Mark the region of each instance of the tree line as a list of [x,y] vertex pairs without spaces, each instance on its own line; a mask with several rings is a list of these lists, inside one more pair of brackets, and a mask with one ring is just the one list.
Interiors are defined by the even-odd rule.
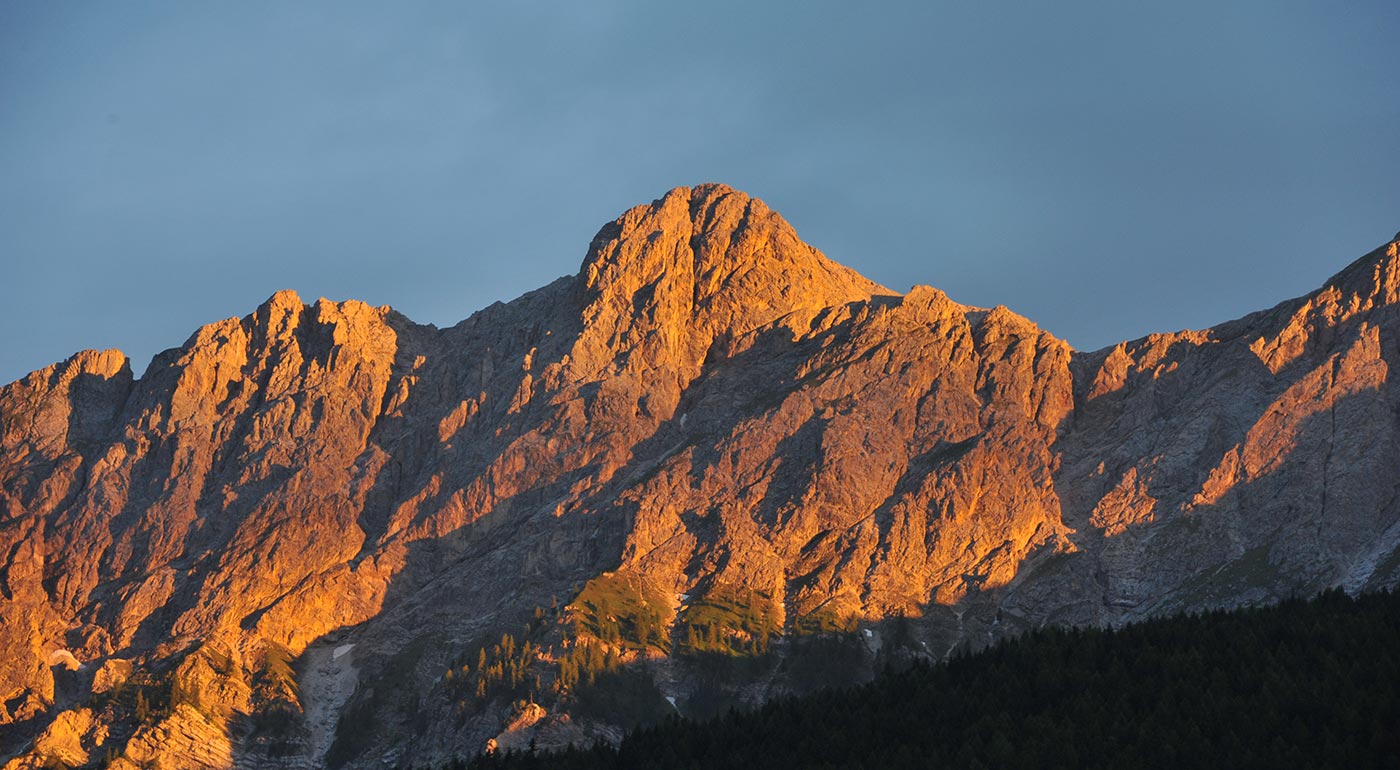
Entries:
[[704,722],[674,718],[629,733],[618,746],[575,747],[561,752],[487,754],[449,767],[478,770],[711,769],[744,768],[1011,768],[1311,768],[1400,768],[1400,596],[1386,592],[1354,598],[1333,590],[1310,600],[1290,600],[1276,606],[1190,614],[1112,629],[1049,628],[946,662],[886,671],[869,685],[776,700],[751,713],[732,712]]

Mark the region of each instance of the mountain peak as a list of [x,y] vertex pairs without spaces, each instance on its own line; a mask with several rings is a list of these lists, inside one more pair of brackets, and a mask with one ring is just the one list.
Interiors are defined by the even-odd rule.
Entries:
[[652,276],[659,267],[690,267],[696,273],[716,278],[764,263],[781,263],[799,270],[812,285],[793,287],[821,292],[829,288],[845,293],[856,286],[859,294],[893,293],[832,261],[800,239],[790,224],[761,200],[721,183],[704,183],[695,187],[676,187],[649,204],[637,205],[600,229],[590,245],[581,273],[590,289],[603,287],[627,272]]
[[826,308],[895,293],[832,261],[799,238],[791,225],[762,201],[726,185],[713,183],[673,189],[649,204],[633,207],[597,232],[579,273],[588,298],[584,321],[612,345],[634,347],[658,340],[680,358],[673,363],[696,366],[717,336],[736,336],[787,317],[803,322]]

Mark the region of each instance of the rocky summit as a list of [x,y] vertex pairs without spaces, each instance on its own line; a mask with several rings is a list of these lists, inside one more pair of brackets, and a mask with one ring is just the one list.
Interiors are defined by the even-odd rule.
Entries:
[[824,257],[762,202],[722,185],[700,185],[629,210],[595,235],[579,272],[445,329],[419,325],[388,308],[277,293],[250,315],[206,325],[135,378],[122,353],[87,351],[0,388],[0,767],[229,768],[422,766],[483,751],[617,739],[625,727],[675,713],[698,715],[868,676],[883,659],[944,656],[1047,624],[1109,625],[1179,610],[1261,603],[1335,586],[1354,592],[1400,582],[1400,396],[1388,373],[1400,363],[1400,241],[1361,257],[1312,294],[1213,328],[1154,336],[1082,353],[1008,309],[968,307],[927,286],[899,295]]

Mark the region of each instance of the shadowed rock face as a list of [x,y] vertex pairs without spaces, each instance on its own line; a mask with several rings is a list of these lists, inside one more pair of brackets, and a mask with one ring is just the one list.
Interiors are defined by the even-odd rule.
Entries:
[[[611,734],[605,722],[566,718],[571,699],[516,713],[490,704],[470,714],[434,707],[443,670],[481,638],[526,621],[534,607],[568,603],[589,579],[615,573],[661,597],[667,645],[626,656],[670,692],[686,696],[689,664],[679,654],[687,603],[740,594],[788,636],[825,618],[873,628],[902,615],[931,655],[1048,623],[1113,623],[1172,610],[1262,601],[1339,584],[1353,590],[1394,584],[1400,574],[1396,398],[1388,372],[1400,359],[1400,260],[1394,242],[1359,260],[1314,294],[1209,330],[1156,336],[1082,354],[1008,310],[966,307],[925,286],[899,296],[824,258],[760,201],[721,185],[703,185],[630,210],[595,236],[579,273],[443,330],[417,325],[388,309],[277,294],[250,316],[213,323],[156,359],[138,382],[121,353],[87,351],[0,389],[0,695],[0,745],[21,768],[55,754],[190,766],[317,765],[359,677],[363,699],[388,670],[415,698],[368,700],[380,727],[350,762],[421,761],[539,737],[542,743]],[[129,681],[178,681],[182,703],[142,720],[101,698]],[[279,702],[295,715],[276,752],[259,720]],[[279,680],[277,658],[303,654],[298,687]],[[561,655],[570,634],[566,613],[545,636]],[[769,678],[741,693],[754,701],[782,688]]]

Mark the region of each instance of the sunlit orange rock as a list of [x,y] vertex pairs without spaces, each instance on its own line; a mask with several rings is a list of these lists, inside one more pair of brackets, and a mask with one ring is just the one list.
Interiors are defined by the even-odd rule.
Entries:
[[[760,201],[720,184],[677,189],[601,228],[578,273],[444,329],[417,325],[389,309],[276,294],[249,316],[212,323],[157,358],[139,381],[119,352],[85,352],[0,389],[0,677],[0,737],[7,749],[46,734],[67,753],[115,746],[132,767],[318,766],[349,703],[371,703],[377,725],[351,767],[428,763],[496,741],[615,739],[620,725],[571,718],[568,702],[466,710],[445,696],[444,673],[481,640],[523,627],[538,608],[565,605],[602,573],[623,573],[662,597],[672,653],[682,645],[685,608],[713,595],[748,597],[781,633],[855,622],[873,651],[892,618],[905,618],[920,652],[934,657],[1048,623],[1114,623],[1172,610],[1263,601],[1338,584],[1353,590],[1395,584],[1400,571],[1398,408],[1389,372],[1400,357],[1400,258],[1393,243],[1360,259],[1313,294],[1211,329],[1154,336],[1080,353],[1008,309],[964,306],[928,286],[898,295],[825,258]],[[138,724],[93,696],[127,685],[178,682],[185,701]],[[653,649],[630,657],[680,709],[697,681],[685,658]],[[282,747],[247,726],[269,723],[271,710],[291,716]],[[771,671],[735,692],[752,703],[783,687]],[[554,620],[543,661],[558,662],[568,627]],[[50,664],[54,650],[67,650],[80,668]]]

